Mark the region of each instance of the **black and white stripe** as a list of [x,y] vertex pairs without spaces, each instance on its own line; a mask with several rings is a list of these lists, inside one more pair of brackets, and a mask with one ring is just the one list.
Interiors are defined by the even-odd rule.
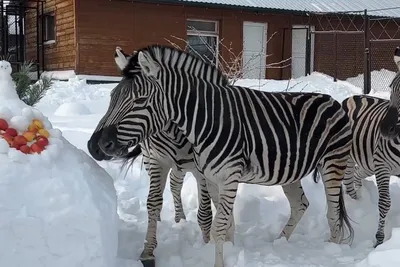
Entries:
[[362,180],[375,174],[379,196],[378,206],[379,210],[379,222],[378,229],[376,233],[376,240],[375,247],[383,243],[385,237],[384,232],[386,217],[391,205],[389,188],[390,176],[400,174],[400,138],[390,139],[383,138],[379,128],[380,123],[386,114],[389,107],[389,101],[384,99],[363,95],[359,95],[350,97],[344,100],[342,104],[350,119],[353,135],[353,142],[351,150],[351,156],[345,174],[344,184],[345,184],[347,193],[354,199],[358,199],[360,195],[360,189],[362,185]]
[[[400,123],[398,119],[400,112],[400,72],[398,71],[389,86],[391,88],[391,92],[390,97],[389,106],[385,115],[382,119],[380,126],[380,130],[383,138],[392,139],[396,139],[400,134]],[[399,71],[400,69],[400,49],[398,46],[394,52],[394,61]]]
[[329,95],[313,93],[268,93],[220,83],[222,75],[220,71],[196,57],[172,48],[154,45],[140,50],[130,58],[123,72],[125,77],[120,83],[121,94],[130,100],[122,100],[122,106],[116,105],[110,108],[100,122],[96,130],[102,132],[98,142],[102,151],[109,155],[119,155],[120,151],[132,144],[136,144],[157,133],[162,132],[169,123],[174,123],[193,146],[195,166],[206,179],[209,191],[218,192],[217,211],[211,229],[211,234],[216,242],[215,267],[223,267],[223,246],[228,228],[232,221],[232,211],[239,182],[264,185],[287,185],[292,195],[303,195],[300,180],[318,167],[325,185],[328,209],[327,216],[331,232],[331,242],[341,242],[344,236],[344,228],[347,227],[352,238],[353,232],[346,213],[341,186],[350,150],[351,132],[348,118],[340,104]]

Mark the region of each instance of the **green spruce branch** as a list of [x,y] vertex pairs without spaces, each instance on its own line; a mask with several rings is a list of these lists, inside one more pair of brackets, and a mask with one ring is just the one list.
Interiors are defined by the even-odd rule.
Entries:
[[16,85],[16,90],[19,97],[25,103],[30,106],[34,106],[44,97],[46,93],[51,87],[53,83],[53,79],[45,76],[42,76],[36,83],[32,84],[32,80],[30,77],[31,73],[33,73],[34,69],[33,63],[28,61],[29,62],[24,62],[20,69],[20,71],[12,73],[12,78]]

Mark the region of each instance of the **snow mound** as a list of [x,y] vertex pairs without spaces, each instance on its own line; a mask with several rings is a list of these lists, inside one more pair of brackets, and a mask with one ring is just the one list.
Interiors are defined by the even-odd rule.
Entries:
[[41,112],[26,105],[18,99],[10,74],[9,63],[5,61],[0,61],[0,118],[8,124],[8,131],[11,125],[20,136],[33,119],[41,125],[37,132],[48,135],[48,143],[40,153],[24,153],[18,149],[6,140],[4,131],[0,131],[0,238],[0,257],[2,266],[30,266],[34,267],[71,266],[100,267],[114,266],[118,248],[118,220],[115,188],[112,179],[105,170],[101,168],[85,153],[75,147],[64,138],[58,129],[53,129],[51,124]]
[[400,257],[398,256],[400,252],[400,228],[392,228],[392,237],[374,250],[370,252],[366,259],[357,264],[356,267],[381,267],[396,266],[400,266]]
[[54,115],[59,116],[72,116],[87,115],[91,114],[90,110],[87,107],[87,106],[81,103],[64,103],[55,111]]

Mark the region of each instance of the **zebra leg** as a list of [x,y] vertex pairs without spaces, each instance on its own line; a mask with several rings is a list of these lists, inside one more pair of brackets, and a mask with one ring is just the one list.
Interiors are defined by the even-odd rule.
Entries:
[[[214,203],[215,207],[218,207],[219,199],[219,193],[218,186],[212,183],[207,182],[207,187],[210,195]],[[234,243],[235,223],[233,214],[233,210],[232,208],[231,218],[230,216],[228,229],[227,231],[225,241],[229,241],[233,243],[234,245]],[[214,236],[211,235],[212,241],[216,242],[215,241]]]
[[149,165],[149,169],[150,183],[149,192],[147,200],[148,222],[146,237],[146,241],[144,245],[144,249],[140,255],[140,259],[144,266],[155,266],[154,250],[157,246],[157,223],[162,208],[163,200],[163,194],[165,187],[166,182],[169,168],[161,165],[156,159],[150,158],[148,163]]
[[288,240],[293,232],[298,223],[309,206],[309,202],[305,194],[301,184],[301,180],[297,181],[297,182],[281,186],[289,202],[291,210],[290,218],[282,231],[281,236],[284,236]]
[[231,217],[233,213],[233,208],[238,186],[239,177],[240,177],[238,172],[230,176],[224,180],[222,180],[218,186],[219,194],[216,215],[213,221],[211,229],[211,234],[213,237],[216,244],[215,247],[215,263],[214,267],[224,267],[223,254],[223,246],[225,242],[227,231],[232,223]]
[[361,192],[362,184],[362,180],[370,176],[364,169],[358,166],[355,166],[354,179],[355,196],[356,197],[352,199],[357,199],[361,198]]
[[378,168],[376,171],[376,179],[378,190],[379,198],[378,202],[379,216],[379,222],[378,229],[376,235],[376,242],[375,247],[383,243],[385,236],[384,230],[386,222],[386,218],[387,214],[390,209],[391,205],[391,201],[389,189],[390,181],[390,174],[389,170],[385,169]]
[[325,158],[326,160],[320,169],[323,178],[327,201],[327,205],[328,209],[327,214],[327,218],[331,233],[330,242],[339,243],[343,240],[344,234],[344,227],[346,226],[350,234],[349,238],[352,240],[354,232],[349,220],[345,206],[342,185],[345,170],[347,163],[347,157],[338,158],[336,154],[341,155],[337,152],[333,155],[329,155]]
[[186,220],[185,214],[183,208],[181,196],[181,194],[185,173],[177,170],[172,169],[170,173],[170,188],[173,196],[175,211],[175,222],[178,223],[181,219]]
[[199,208],[198,209],[197,218],[199,226],[202,232],[203,240],[207,244],[210,240],[210,232],[212,220],[212,214],[211,201],[205,178],[200,173],[196,172],[194,173],[197,183]]
[[347,163],[347,167],[346,168],[343,182],[345,186],[346,189],[346,193],[353,199],[358,199],[355,188],[355,164],[354,160],[350,157]]

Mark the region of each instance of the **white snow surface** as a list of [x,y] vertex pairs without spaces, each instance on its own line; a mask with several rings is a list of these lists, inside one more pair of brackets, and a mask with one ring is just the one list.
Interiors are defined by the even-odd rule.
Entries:
[[[97,168],[97,164],[82,153],[72,153],[74,146],[87,153],[86,144],[96,125],[108,108],[109,94],[115,84],[87,85],[85,81],[74,78],[66,82],[56,81],[53,87],[37,106],[49,119],[53,125],[62,131],[64,147],[57,163],[43,163],[26,177],[20,177],[19,172],[29,167],[18,164],[18,174],[10,165],[8,178],[0,178],[0,188],[16,180],[14,189],[0,195],[0,210],[20,205],[22,199],[33,196],[29,204],[37,209],[21,208],[18,216],[8,215],[18,222],[12,226],[19,229],[31,246],[29,250],[19,250],[20,261],[27,258],[31,267],[45,266],[31,260],[38,255],[48,255],[43,251],[51,251],[55,255],[68,255],[51,266],[94,266],[86,262],[83,256],[95,251],[99,257],[111,257],[113,244],[112,236],[116,233],[113,189],[102,169]],[[312,266],[335,267],[339,266],[374,267],[379,266],[392,267],[399,266],[400,232],[400,184],[396,177],[392,177],[390,189],[392,201],[386,228],[386,242],[376,249],[372,249],[378,221],[377,201],[378,196],[374,177],[369,177],[364,183],[361,200],[356,201],[345,196],[345,202],[355,230],[355,239],[352,245],[337,245],[323,241],[329,237],[326,215],[326,201],[322,183],[315,184],[309,176],[301,181],[310,203],[309,207],[289,241],[282,238],[275,240],[289,217],[289,205],[280,186],[263,186],[240,184],[234,211],[236,224],[235,245],[225,244],[225,267],[271,266],[278,267],[308,267]],[[182,192],[182,199],[187,220],[175,224],[173,202],[168,181],[164,195],[164,201],[158,231],[158,246],[155,252],[157,267],[195,267],[212,266],[214,259],[214,244],[203,244],[196,218],[198,205],[195,177],[187,173]],[[147,224],[146,200],[150,182],[139,157],[130,170],[121,170],[119,162],[98,162],[113,179],[117,197],[119,219],[117,264],[109,267],[142,267],[138,259],[143,247]],[[340,101],[349,96],[362,93],[361,89],[347,81],[333,82],[333,78],[319,73],[314,73],[310,76],[288,81],[262,80],[241,80],[236,83],[265,91],[296,91],[319,92],[330,94]],[[83,103],[90,111],[91,115],[59,116],[55,112],[62,103]],[[0,235],[4,247],[10,255],[10,244],[18,243],[9,230]],[[34,210],[39,214],[48,214],[39,224],[29,212]],[[68,237],[58,241],[53,235],[67,233]],[[48,229],[46,243],[39,233],[44,229]],[[51,229],[50,217],[61,224]],[[93,242],[82,245],[89,232]],[[110,246],[99,247],[108,237]],[[14,261],[0,266],[19,266]],[[95,217],[103,220],[101,230]],[[80,231],[74,231],[72,227],[80,227]],[[0,216],[0,222],[4,222],[4,216]],[[70,160],[74,165],[73,169],[69,164]],[[69,165],[68,171],[62,171]]]
[[91,114],[90,110],[87,108],[85,104],[73,102],[68,102],[70,103],[65,103],[60,106],[55,112],[54,115],[61,116],[72,116],[87,115]]
[[15,85],[11,79],[8,67],[9,63],[5,61],[0,61],[0,118],[6,119],[9,125],[14,127],[21,133],[26,130],[33,119],[40,119],[50,134],[49,144],[41,154],[33,154],[27,155],[9,146],[5,139],[0,139],[0,266],[15,267],[21,266],[44,267],[64,266],[105,267],[114,266],[116,260],[118,240],[118,227],[117,200],[112,178],[104,169],[99,167],[94,160],[63,137],[59,129],[53,127],[47,118],[37,109],[31,108],[18,99],[15,90]]

